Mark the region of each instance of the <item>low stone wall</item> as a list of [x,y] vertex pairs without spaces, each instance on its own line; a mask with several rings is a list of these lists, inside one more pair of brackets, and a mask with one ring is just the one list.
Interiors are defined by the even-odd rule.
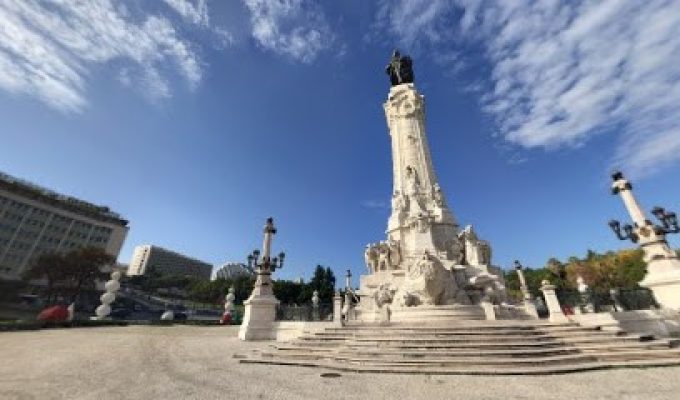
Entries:
[[680,316],[673,314],[664,315],[664,313],[654,310],[637,310],[635,311],[612,312],[590,313],[569,316],[570,320],[578,323],[582,326],[591,327],[598,326],[605,330],[616,330],[620,329],[630,333],[655,335],[657,337],[666,337],[680,333]]
[[278,321],[274,323],[274,328],[276,332],[276,341],[292,341],[306,332],[311,332],[320,331],[324,329],[333,327],[335,326],[333,322],[323,321]]

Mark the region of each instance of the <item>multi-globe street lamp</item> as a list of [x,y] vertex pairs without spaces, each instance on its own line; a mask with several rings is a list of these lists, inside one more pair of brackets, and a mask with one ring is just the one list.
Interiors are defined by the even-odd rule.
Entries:
[[629,182],[625,180],[621,172],[617,171],[612,174],[612,178],[615,183],[612,189],[612,194],[616,195],[621,194],[625,203],[631,214],[634,220],[634,225],[628,224],[621,225],[619,221],[611,219],[608,224],[618,239],[623,240],[630,240],[634,243],[638,243],[641,235],[648,237],[655,234],[659,239],[663,241],[666,234],[680,233],[680,228],[677,217],[675,212],[669,211],[659,206],[652,208],[651,213],[662,223],[659,225],[655,224],[645,218],[640,207],[632,195],[632,186]]
[[270,258],[272,236],[277,232],[273,222],[273,218],[269,217],[266,221],[264,231],[263,256],[260,258],[261,251],[257,249],[247,256],[247,268],[248,270],[257,274],[271,275],[275,270],[283,267],[285,256],[285,252],[280,252],[277,257]]

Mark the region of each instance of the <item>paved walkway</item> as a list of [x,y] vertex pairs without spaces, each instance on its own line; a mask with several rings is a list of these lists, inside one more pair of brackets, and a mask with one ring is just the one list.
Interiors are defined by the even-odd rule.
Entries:
[[321,378],[322,369],[241,364],[235,356],[270,344],[264,343],[241,342],[236,337],[237,327],[133,326],[134,327],[89,328],[0,333],[0,399],[164,399],[311,399],[318,400],[341,399],[388,399],[392,400],[443,399],[612,399],[677,400],[680,396],[680,367],[599,371],[564,375],[528,377],[424,376],[358,374],[343,374],[336,378]]

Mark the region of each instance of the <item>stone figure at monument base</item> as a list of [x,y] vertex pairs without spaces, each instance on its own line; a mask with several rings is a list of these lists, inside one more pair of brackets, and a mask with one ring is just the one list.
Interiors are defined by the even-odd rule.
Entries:
[[413,85],[413,63],[411,58],[395,51],[386,69],[391,85],[384,107],[391,143],[393,166],[393,190],[390,216],[387,223],[387,238],[383,241],[367,245],[364,256],[368,273],[360,277],[359,303],[356,309],[357,319],[367,321],[383,320],[384,308],[389,307],[393,319],[425,309],[430,311],[466,307],[474,313],[483,299],[499,304],[506,302],[505,288],[500,268],[492,266],[491,247],[488,242],[479,239],[471,225],[461,230],[449,207],[434,171],[425,129],[424,98]]

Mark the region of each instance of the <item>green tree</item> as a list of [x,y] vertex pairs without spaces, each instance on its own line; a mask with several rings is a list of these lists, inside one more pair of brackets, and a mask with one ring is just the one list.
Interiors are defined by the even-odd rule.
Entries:
[[580,275],[589,286],[594,290],[599,292],[606,293],[612,288],[639,288],[638,283],[644,276],[646,272],[646,266],[643,260],[643,252],[639,249],[633,250],[623,250],[616,252],[608,252],[604,254],[598,254],[590,251],[585,259],[571,259],[566,267],[567,273],[567,277],[572,287],[575,287],[576,278]]
[[62,254],[54,253],[47,253],[40,255],[24,274],[22,278],[26,281],[42,279],[45,279],[46,285],[45,295],[47,299],[47,303],[51,303],[53,295],[55,295],[55,289],[58,283],[63,282],[67,278],[65,266],[65,260]]
[[71,302],[76,301],[83,289],[88,288],[94,288],[95,280],[106,280],[110,273],[102,272],[102,268],[115,262],[115,258],[105,252],[102,248],[96,247],[85,247],[70,251],[64,255],[64,266],[67,277],[67,285],[71,293]]
[[301,283],[285,280],[278,280],[273,282],[273,287],[274,293],[277,299],[283,304],[301,304],[300,300],[304,289],[305,289],[305,285]]
[[24,275],[24,279],[28,280],[37,279],[46,279],[46,293],[47,301],[50,302],[55,294],[60,294],[70,297],[71,301],[76,301],[83,289],[94,288],[96,279],[103,280],[107,278],[108,273],[102,272],[102,268],[113,263],[115,259],[99,247],[86,247],[73,250],[67,253],[46,253],[38,257]]
[[330,267],[325,268],[321,265],[317,265],[314,272],[314,275],[301,294],[300,303],[305,303],[311,301],[312,294],[314,290],[318,290],[321,303],[332,303],[332,299],[334,294],[336,279],[334,274]]
[[253,289],[255,278],[248,275],[240,275],[231,279],[217,279],[214,281],[195,281],[188,286],[188,299],[198,302],[217,304],[222,303],[229,288],[233,286],[235,290],[235,303],[240,304],[249,297]]

